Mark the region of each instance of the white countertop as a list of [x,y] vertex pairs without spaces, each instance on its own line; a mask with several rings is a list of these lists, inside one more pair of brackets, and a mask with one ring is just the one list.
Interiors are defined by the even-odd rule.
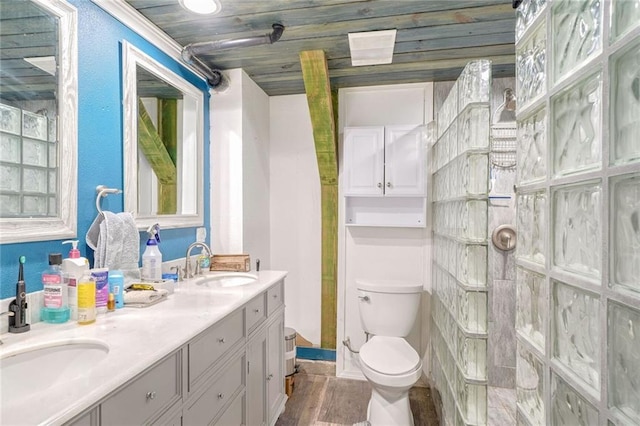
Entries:
[[[0,407],[0,425],[62,424],[99,402],[109,394],[156,362],[179,348],[191,339],[285,277],[287,273],[283,271],[262,271],[252,273],[258,275],[258,282],[242,286],[221,288],[198,279],[176,283],[176,291],[166,300],[146,308],[124,308],[99,316],[94,324],[82,326],[73,321],[62,324],[47,324],[42,322],[32,325],[31,331],[21,334],[4,333],[0,337],[5,344],[0,345],[0,358],[6,354],[50,341],[82,339],[97,339],[109,345],[108,356],[72,386],[65,385],[64,380],[60,380],[61,385],[46,384],[44,389],[34,382],[33,398],[28,401],[19,401],[14,405]],[[11,384],[2,382],[0,393],[11,393]]]

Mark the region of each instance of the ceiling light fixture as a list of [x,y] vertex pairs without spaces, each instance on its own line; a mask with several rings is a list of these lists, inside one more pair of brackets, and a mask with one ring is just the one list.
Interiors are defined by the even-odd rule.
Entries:
[[352,66],[374,65],[381,64],[388,64],[392,62],[393,53],[397,29],[392,30],[376,31],[353,33],[348,33],[350,51],[351,53]]
[[217,13],[222,9],[218,0],[179,0],[180,5],[184,8],[192,12],[199,14],[213,14]]

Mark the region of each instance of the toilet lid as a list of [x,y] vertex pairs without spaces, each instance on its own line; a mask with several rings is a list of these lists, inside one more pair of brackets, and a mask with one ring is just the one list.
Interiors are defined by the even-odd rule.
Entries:
[[361,362],[365,363],[368,367],[382,374],[389,375],[400,375],[414,370],[420,361],[419,355],[408,343],[404,338],[394,337],[375,336],[368,342],[362,346],[359,353]]

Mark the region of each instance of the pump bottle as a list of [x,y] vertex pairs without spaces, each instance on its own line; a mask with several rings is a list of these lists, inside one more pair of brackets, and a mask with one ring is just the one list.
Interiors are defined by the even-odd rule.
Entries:
[[77,285],[85,272],[89,273],[89,264],[88,260],[80,255],[80,252],[77,248],[78,240],[66,240],[61,244],[71,244],[72,246],[68,258],[63,259],[62,264],[62,272],[64,281],[67,285],[68,297],[68,303],[70,310],[70,316],[72,320],[78,320],[78,302]]
[[146,281],[162,281],[162,255],[159,249],[158,244],[160,243],[159,228],[159,224],[156,223],[147,229],[148,239],[145,250],[142,257],[142,279]]

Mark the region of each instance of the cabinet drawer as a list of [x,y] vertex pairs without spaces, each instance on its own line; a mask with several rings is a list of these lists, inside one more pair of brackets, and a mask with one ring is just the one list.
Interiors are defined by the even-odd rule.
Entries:
[[175,353],[133,381],[123,389],[103,402],[101,408],[101,425],[117,425],[142,424],[147,422],[153,417],[160,414],[173,403],[181,398],[181,390],[180,375],[181,365],[179,353]]
[[203,378],[208,369],[222,356],[236,344],[244,338],[244,326],[242,309],[239,309],[230,315],[211,327],[193,340],[188,347],[188,354],[189,366],[188,370],[189,386],[190,391],[193,390],[194,385]]
[[240,394],[236,398],[232,404],[232,405],[227,408],[224,413],[215,423],[215,425],[224,426],[240,426],[245,424],[244,419],[244,395]]
[[199,395],[190,404],[183,416],[183,425],[199,425],[210,424],[213,420],[241,388],[243,385],[243,375],[244,357],[240,356],[224,369],[222,375],[217,378]]
[[281,306],[284,302],[283,282],[281,281],[267,291],[267,315],[271,315],[277,308]]
[[262,293],[257,297],[250,301],[246,306],[246,316],[247,330],[251,330],[265,320],[266,316],[265,301],[265,293]]

